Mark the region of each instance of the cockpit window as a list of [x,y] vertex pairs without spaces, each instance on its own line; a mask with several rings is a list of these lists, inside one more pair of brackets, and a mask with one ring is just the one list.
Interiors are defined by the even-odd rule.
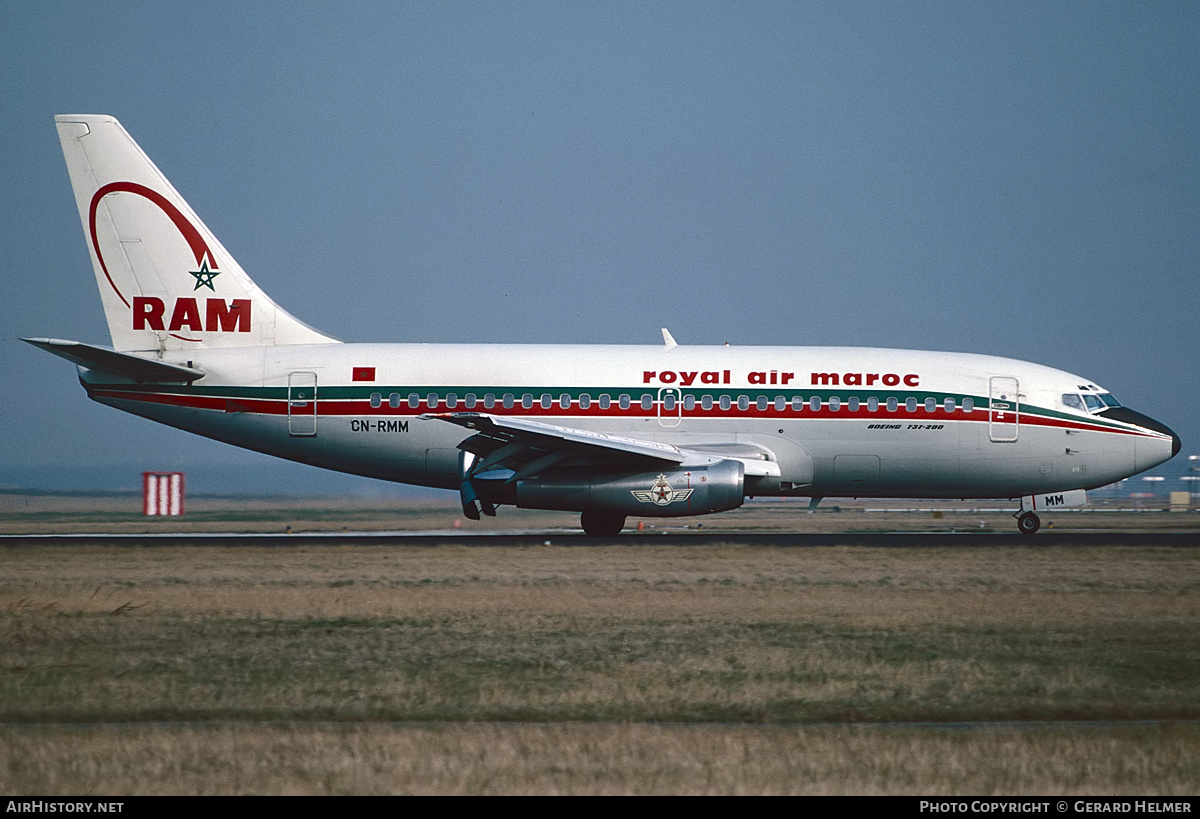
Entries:
[[1081,395],[1069,393],[1062,395],[1062,402],[1064,406],[1081,411],[1092,413],[1097,413],[1109,408],[1119,407],[1122,405],[1109,393],[1085,393]]

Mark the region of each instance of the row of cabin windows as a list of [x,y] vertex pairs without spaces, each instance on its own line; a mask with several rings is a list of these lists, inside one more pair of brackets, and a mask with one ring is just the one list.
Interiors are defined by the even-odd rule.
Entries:
[[[753,402],[757,411],[765,411],[772,407],[780,413],[790,408],[797,413],[804,410],[819,411],[824,403],[829,411],[838,412],[844,404],[849,412],[857,412],[864,405],[868,412],[877,412],[882,404],[888,412],[898,412],[900,400],[896,397],[881,399],[872,396],[863,401],[855,396],[844,401],[836,395],[827,399],[814,395],[806,402],[800,395],[789,400],[783,396],[776,396],[773,401],[766,396],[759,395]],[[662,399],[662,411],[675,411],[678,402],[684,411],[694,411],[698,404],[702,411],[711,411],[715,407],[730,411],[735,401],[727,394],[715,399],[710,395],[687,395],[680,399],[668,392]],[[509,392],[498,400],[505,409],[512,409],[519,404],[522,409],[532,409],[536,405],[542,409],[553,409],[555,397],[547,392],[536,398],[533,394],[525,393],[519,399]],[[484,409],[492,409],[499,403],[496,395],[487,392],[480,401],[474,393],[467,393],[461,401],[466,410],[476,409],[481,402]],[[457,408],[460,402],[457,394],[451,393],[442,398],[437,393],[429,393],[424,399],[427,407],[432,408],[443,402],[448,409]],[[639,403],[642,410],[653,410],[655,398],[651,393],[641,395]],[[628,394],[620,394],[615,402],[621,410],[631,409],[633,398]],[[595,400],[600,410],[608,410],[614,403],[609,394],[602,394]],[[557,399],[560,409],[568,410],[577,401],[567,394],[561,394]],[[738,411],[750,410],[751,398],[745,394],[736,398]],[[945,412],[954,412],[960,407],[954,398],[946,397],[941,405]],[[935,412],[939,405],[935,398],[927,396],[922,403],[926,412]],[[920,403],[916,397],[908,397],[903,405],[907,412],[916,412]],[[578,408],[585,410],[591,407],[592,397],[585,393],[577,398]],[[412,392],[407,398],[408,408],[420,408],[422,396]],[[403,399],[399,393],[392,393],[387,400],[390,408],[400,408]],[[382,393],[372,393],[369,401],[374,409],[382,406]],[[965,398],[961,405],[961,411],[970,412],[974,409],[973,399]]]

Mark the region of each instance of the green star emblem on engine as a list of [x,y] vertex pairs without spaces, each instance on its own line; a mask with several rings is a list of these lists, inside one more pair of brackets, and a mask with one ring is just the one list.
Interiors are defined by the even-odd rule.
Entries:
[[208,266],[207,258],[202,261],[200,271],[189,271],[190,275],[196,276],[196,284],[193,290],[198,290],[201,286],[205,286],[214,291],[213,278],[221,272],[215,269],[210,270]]

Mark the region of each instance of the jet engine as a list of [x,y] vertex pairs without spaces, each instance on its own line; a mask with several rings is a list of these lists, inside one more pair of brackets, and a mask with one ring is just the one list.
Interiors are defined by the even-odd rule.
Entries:
[[677,466],[649,472],[601,471],[594,467],[564,468],[544,472],[535,479],[515,481],[515,505],[522,508],[575,511],[597,509],[645,517],[677,517],[717,512],[741,507],[744,499],[744,465],[738,460],[721,460],[716,463],[692,468]]

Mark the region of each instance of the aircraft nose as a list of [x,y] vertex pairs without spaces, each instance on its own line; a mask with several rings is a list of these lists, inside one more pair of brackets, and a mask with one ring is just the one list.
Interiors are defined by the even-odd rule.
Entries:
[[[1134,424],[1141,427],[1171,437],[1171,453],[1155,463],[1164,462],[1178,454],[1181,449],[1181,439],[1175,432],[1165,425],[1148,416],[1125,407],[1109,408],[1100,413],[1100,416],[1123,422]],[[1157,464],[1148,464],[1144,469]]]

